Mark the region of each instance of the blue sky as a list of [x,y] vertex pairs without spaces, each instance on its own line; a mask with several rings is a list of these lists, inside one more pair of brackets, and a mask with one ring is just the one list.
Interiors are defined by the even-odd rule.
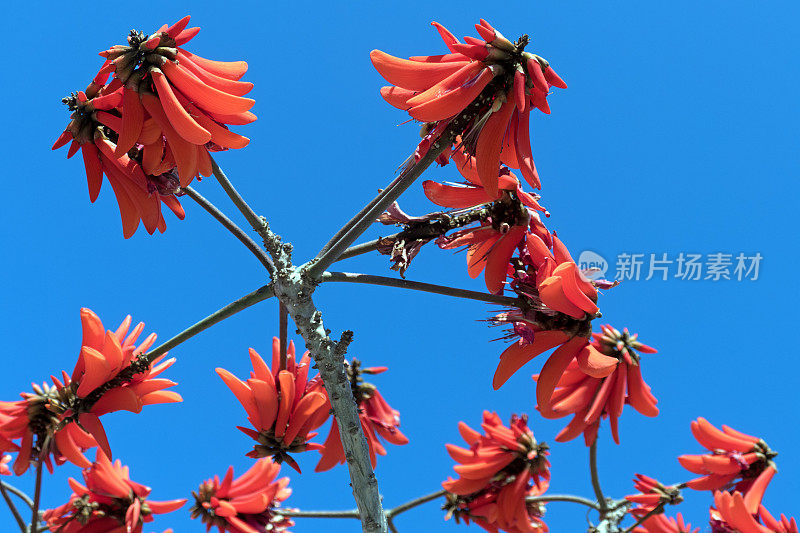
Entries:
[[[312,257],[329,236],[384,185],[418,142],[418,128],[377,95],[384,82],[368,62],[373,47],[400,56],[441,53],[445,49],[429,21],[436,20],[458,35],[475,34],[472,25],[483,16],[510,38],[528,32],[532,50],[549,59],[570,87],[549,97],[553,115],[532,117],[533,153],[543,181],[543,203],[553,212],[549,222],[574,253],[590,249],[605,257],[613,271],[618,254],[762,254],[758,280],[680,280],[627,280],[600,298],[604,320],[637,332],[660,353],[644,359],[644,374],[660,401],[661,416],[649,420],[627,409],[621,421],[622,446],[616,446],[601,427],[600,472],[605,493],[618,497],[632,492],[631,476],[638,471],[671,483],[687,479],[675,456],[700,451],[688,428],[697,415],[764,437],[779,453],[778,472],[764,502],[773,513],[798,514],[794,496],[800,491],[800,458],[794,347],[797,249],[795,239],[800,111],[797,97],[796,2],[677,2],[444,4],[416,3],[231,3],[222,10],[218,3],[109,5],[65,13],[62,4],[14,5],[0,24],[7,54],[0,75],[7,100],[3,145],[7,200],[0,215],[4,304],[0,309],[7,356],[0,397],[8,401],[50,375],[73,367],[80,345],[79,308],[90,307],[112,329],[129,313],[163,340],[267,281],[257,261],[187,198],[183,223],[167,214],[167,234],[123,239],[117,206],[107,182],[96,204],[89,204],[82,162],[48,150],[69,119],[59,99],[87,84],[102,63],[96,52],[123,41],[131,27],[150,32],[189,13],[203,30],[186,48],[208,58],[248,60],[258,122],[235,130],[253,139],[246,149],[216,158],[246,198],[295,249],[296,260]],[[565,421],[545,421],[535,413],[531,378],[542,362],[530,363],[497,392],[490,380],[503,345],[483,322],[493,306],[388,288],[335,284],[320,287],[315,297],[330,329],[356,331],[350,355],[391,370],[373,380],[402,417],[402,430],[412,441],[379,460],[377,474],[387,507],[436,490],[453,469],[443,444],[458,443],[457,421],[477,426],[483,409],[529,413],[536,437],[550,443]],[[239,474],[253,463],[243,455],[252,445],[234,426],[245,423],[243,410],[213,371],[218,365],[244,376],[248,370],[247,347],[266,353],[277,328],[276,302],[267,300],[171,351],[179,360],[169,373],[186,402],[145,408],[141,414],[115,413],[104,418],[115,455],[131,466],[134,479],[153,487],[152,499],[184,498],[203,480],[233,464]],[[295,492],[287,504],[304,509],[353,508],[345,467],[315,475],[316,453],[299,457],[303,476],[285,468]],[[427,246],[413,264],[407,278],[482,290],[484,283],[467,278],[463,256]],[[591,496],[586,447],[578,441],[552,447],[552,491]],[[465,527],[443,522],[436,503],[398,517],[399,530],[449,531]],[[583,530],[584,509],[554,502],[545,517],[553,532]],[[67,464],[46,479],[43,502],[49,508],[68,498],[67,476],[79,477],[78,469]],[[689,492],[679,510],[694,524],[707,529],[709,495]],[[340,270],[391,275],[385,257],[375,255],[341,262]],[[157,519],[150,530],[202,531],[184,510]],[[293,531],[358,531],[357,522],[299,520]],[[400,203],[414,215],[434,210],[416,185]],[[195,187],[232,216],[235,211],[212,179]],[[425,175],[440,180],[459,178],[451,165]],[[3,530],[14,527],[8,511],[0,511]],[[374,228],[364,239],[393,232],[390,228]],[[30,488],[31,476],[11,482]]]

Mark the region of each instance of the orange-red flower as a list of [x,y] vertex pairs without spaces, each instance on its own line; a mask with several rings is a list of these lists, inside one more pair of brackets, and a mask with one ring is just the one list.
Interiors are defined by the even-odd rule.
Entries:
[[530,40],[525,35],[515,43],[510,42],[483,19],[476,28],[483,39],[465,37],[466,43],[462,43],[440,24],[433,22],[451,53],[437,56],[416,56],[406,60],[391,56],[379,50],[372,50],[370,57],[376,69],[394,87],[384,87],[380,93],[391,105],[407,111],[413,118],[426,123],[434,123],[417,156],[421,156],[448,126],[452,125],[462,137],[461,143],[477,159],[478,177],[490,196],[496,195],[498,187],[498,169],[501,161],[513,168],[519,168],[527,181],[535,188],[541,186],[531,154],[529,130],[529,116],[533,106],[546,113],[551,112],[546,99],[551,86],[567,88],[545,59],[523,50]]
[[[556,436],[556,441],[565,442],[583,433],[587,447],[596,440],[601,418],[608,418],[614,440],[619,444],[618,421],[626,402],[646,416],[658,415],[657,401],[650,391],[650,387],[642,380],[640,360],[637,350],[646,353],[656,353],[654,349],[639,342],[636,335],[631,335],[626,328],[621,332],[605,324],[602,328],[603,333],[594,333],[592,343],[571,360],[561,375],[549,403],[540,403],[537,407],[545,418],[559,418],[574,414],[572,421]],[[534,380],[541,381],[540,376],[534,376]]]
[[[378,454],[384,456],[388,453],[380,441],[379,436],[391,444],[404,445],[410,441],[400,430],[400,413],[389,405],[374,385],[363,381],[362,374],[377,374],[386,371],[387,367],[373,367],[361,368],[361,362],[354,358],[346,367],[347,374],[355,400],[359,409],[359,419],[368,444],[372,468],[376,468]],[[329,434],[321,451],[321,458],[315,469],[317,472],[329,470],[334,466],[345,462],[345,455],[342,445],[337,421],[334,416]]]
[[697,490],[720,490],[732,484],[738,479],[734,489],[746,494],[755,479],[766,469],[775,467],[771,460],[777,455],[762,439],[742,433],[724,425],[720,431],[704,418],[701,417],[691,423],[691,429],[694,436],[701,445],[708,449],[710,453],[699,455],[683,455],[678,458],[681,465],[689,471],[702,476],[686,483],[688,487]]
[[632,533],[699,533],[700,528],[692,529],[691,523],[685,522],[681,513],[678,513],[675,518],[668,517],[663,514],[657,514],[650,517],[634,529]]
[[294,521],[275,512],[276,508],[289,497],[292,491],[288,488],[289,477],[275,480],[281,467],[268,458],[261,458],[244,474],[234,480],[234,467],[230,466],[221,482],[217,475],[201,484],[197,492],[193,492],[195,503],[191,510],[192,519],[200,517],[208,530],[215,526],[222,532],[241,533],[281,532],[292,526]]
[[258,442],[247,456],[255,458],[270,456],[277,462],[285,461],[299,472],[299,466],[289,454],[307,450],[322,449],[321,444],[307,442],[318,433],[309,433],[322,425],[329,415],[329,406],[318,377],[312,380],[308,379],[311,357],[306,351],[298,364],[295,360],[294,342],[290,342],[287,351],[286,369],[280,369],[280,340],[274,336],[273,341],[272,370],[255,350],[250,349],[249,354],[254,370],[246,381],[242,381],[228,371],[221,368],[215,370],[243,406],[255,430],[237,426],[243,432]]
[[774,466],[770,465],[761,472],[753,481],[744,494],[740,492],[717,491],[714,495],[714,503],[716,508],[711,510],[711,518],[712,532],[726,532],[734,530],[738,533],[798,533],[798,527],[795,520],[782,515],[780,521],[776,520],[761,503],[767,486],[776,472]]
[[175,362],[174,358],[161,362],[166,353],[152,362],[141,356],[154,344],[157,335],[151,333],[139,346],[135,344],[144,329],[144,323],[140,323],[130,331],[131,317],[127,317],[115,332],[105,330],[101,321],[90,309],[82,308],[81,313],[83,335],[81,351],[71,376],[62,371],[62,379],[51,376],[53,385],[34,386],[34,393],[22,393],[23,400],[14,402],[0,402],[0,434],[7,440],[20,439],[19,452],[14,465],[15,474],[20,475],[26,471],[35,453],[52,469],[51,454],[58,465],[66,460],[87,469],[91,464],[81,452],[98,445],[111,458],[111,450],[99,416],[118,410],[126,410],[139,413],[144,405],[182,401],[179,394],[165,390],[177,383],[157,377]]
[[0,461],[0,475],[12,475],[12,473],[8,466],[12,459],[12,456],[8,455],[3,455]]
[[[499,488],[484,490],[473,497],[463,497],[450,493],[446,495],[447,500],[443,508],[447,511],[445,520],[454,517],[457,523],[462,521],[466,524],[473,522],[490,533],[497,533],[501,530],[511,533],[545,533],[549,530],[542,518],[545,512],[544,505],[540,502],[530,502],[524,501],[524,504],[515,504],[509,499],[501,500]],[[535,496],[536,494],[532,492],[525,496]]]
[[166,228],[160,209],[160,202],[164,202],[180,219],[185,215],[174,195],[181,186],[188,186],[196,176],[211,176],[213,168],[209,151],[245,147],[250,139],[229,131],[226,125],[248,124],[257,118],[249,110],[255,101],[241,97],[252,89],[252,84],[238,81],[248,69],[245,62],[216,62],[192,54],[180,47],[197,34],[199,28],[185,29],[190,17],[186,16],[170,28],[164,26],[151,36],[134,31],[128,36],[128,45],[114,46],[100,54],[107,59],[88,88],[64,100],[72,112],[70,124],[52,148],[58,148],[72,141],[68,157],[82,149],[92,203],[98,196],[104,172],[113,188],[120,207],[125,238],[131,237],[141,220],[149,233]]
[[73,492],[69,502],[56,508],[45,511],[43,518],[51,531],[65,533],[82,533],[119,532],[142,533],[143,524],[153,520],[152,515],[172,512],[185,504],[187,500],[155,501],[147,499],[152,489],[129,479],[129,469],[118,460],[113,463],[98,449],[96,461],[83,471],[85,485],[72,478],[68,480]]
[[660,504],[677,504],[683,501],[680,491],[679,486],[666,486],[654,478],[637,473],[633,479],[635,488],[640,492],[638,494],[626,496],[626,499],[631,502],[637,504],[637,508],[631,511],[632,514],[638,513],[645,514],[649,512]]

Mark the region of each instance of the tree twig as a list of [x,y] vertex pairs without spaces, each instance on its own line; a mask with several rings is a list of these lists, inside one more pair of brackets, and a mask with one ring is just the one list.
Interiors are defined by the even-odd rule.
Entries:
[[[263,236],[263,221],[244,200],[212,157],[211,160],[213,173],[215,177],[232,201],[243,215],[254,230],[258,233]],[[270,259],[270,265],[267,269],[271,275],[274,273],[274,266]]]
[[[349,247],[338,257],[336,261],[339,261],[377,250],[380,239],[373,240]],[[400,233],[396,233],[383,238],[386,239],[395,239]]]
[[423,504],[441,497],[445,495],[448,492],[444,490],[441,490],[416,498],[391,509],[386,512],[388,518],[394,517],[413,508]]
[[572,495],[552,494],[550,495],[530,496],[526,498],[526,502],[566,502],[582,504],[596,510],[600,510],[598,504],[590,499]]
[[16,521],[22,533],[27,533],[27,526],[24,520],[17,509],[15,505],[8,494],[6,489],[6,485],[4,482],[0,482],[0,492]]
[[595,440],[590,447],[589,456],[591,480],[594,491],[597,498],[601,515],[604,515],[609,509],[601,488],[597,468],[597,440]]
[[25,503],[30,509],[34,505],[32,500],[26,493],[12,485],[4,481],[0,481],[0,485],[2,485],[2,488],[15,495],[25,502]]
[[216,219],[224,227],[249,249],[268,271],[273,268],[271,260],[264,250],[254,241],[240,228],[222,212],[215,206],[191,187],[186,186],[180,190],[182,191]]
[[[35,485],[32,509],[32,515],[30,529],[30,533],[38,533],[38,528],[40,520],[39,513],[39,509],[41,494],[42,482],[43,464],[44,462],[42,458],[44,452],[40,452],[36,461],[36,472]],[[41,447],[42,449],[46,449],[46,442]],[[44,440],[47,441],[47,436]]]
[[507,306],[519,305],[517,299],[512,297],[491,294],[416,281],[367,274],[340,272],[325,272],[322,277],[321,282],[340,282],[359,283],[401,288],[451,296]]
[[153,361],[159,356],[165,353],[199,333],[210,327],[255,304],[274,296],[273,288],[269,285],[265,285],[254,291],[242,297],[222,308],[181,332],[146,354],[149,361]]

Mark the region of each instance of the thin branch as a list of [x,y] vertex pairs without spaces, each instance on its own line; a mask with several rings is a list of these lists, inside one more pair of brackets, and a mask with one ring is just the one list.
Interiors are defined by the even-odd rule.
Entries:
[[361,519],[357,509],[342,511],[302,511],[298,509],[282,509],[278,508],[274,511],[282,516],[291,517],[318,518],[348,518]]
[[387,525],[391,533],[399,533],[399,532],[393,522],[393,518],[388,516],[387,521]]
[[395,516],[418,506],[446,495],[448,491],[440,490],[439,491],[423,496],[397,506],[387,511],[387,519]]
[[[373,251],[377,250],[380,239],[373,240],[349,247],[338,257],[336,261],[340,261],[346,259]],[[386,239],[394,239],[401,233],[396,233],[383,238]]]
[[146,355],[151,362],[161,355],[208,328],[253,305],[274,296],[273,290],[270,285],[265,285],[227,305],[188,328],[149,352]]
[[183,192],[210,214],[241,242],[246,246],[268,271],[273,268],[271,260],[264,250],[260,247],[240,228],[214,205],[192,188],[187,186],[180,190]]
[[[264,225],[262,220],[245,201],[234,187],[230,181],[213,158],[211,158],[213,174],[226,193],[246,219],[253,229],[261,235],[263,230]],[[271,275],[275,270],[270,259],[270,266],[268,269]]]
[[0,492],[16,521],[22,533],[27,533],[27,526],[24,520],[17,509],[7,492],[5,483],[0,483]]
[[451,143],[454,136],[452,129],[448,128],[434,143],[423,157],[403,170],[400,175],[369,204],[347,223],[325,246],[318,255],[318,259],[310,263],[307,272],[312,278],[317,278],[361,235],[365,232],[381,213],[395,201],[435,160]]
[[287,364],[288,320],[288,311],[285,305],[281,302],[279,302],[279,331],[280,353],[280,370],[285,370]]
[[634,524],[624,530],[623,533],[630,533],[638,526],[646,521],[650,517],[663,511],[664,506],[666,505],[666,501],[662,501],[643,516],[637,520]]
[[0,483],[4,489],[22,499],[30,509],[34,505],[32,500],[26,493],[12,485],[4,481],[0,481]]
[[600,510],[597,503],[587,498],[571,495],[551,494],[553,495],[530,496],[526,498],[526,502],[566,502],[582,504],[596,510]]
[[[30,533],[38,533],[38,528],[40,520],[39,513],[40,498],[41,496],[42,481],[43,465],[44,461],[42,459],[43,452],[40,452],[36,462],[36,472],[34,496],[33,500]],[[42,449],[46,449],[46,441],[42,448]]]
[[401,288],[451,296],[507,306],[513,306],[518,305],[518,299],[500,295],[494,295],[481,292],[409,280],[366,274],[341,272],[325,272],[322,277],[321,282],[340,282],[359,283]]
[[590,459],[590,464],[591,480],[594,491],[597,498],[601,514],[605,514],[608,510],[608,506],[600,485],[597,467],[597,440],[595,440],[590,447],[589,453]]

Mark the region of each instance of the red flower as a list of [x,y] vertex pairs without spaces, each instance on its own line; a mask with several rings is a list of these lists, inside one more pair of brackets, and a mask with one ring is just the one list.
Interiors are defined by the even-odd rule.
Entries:
[[721,431],[701,417],[691,423],[691,430],[697,441],[711,452],[703,455],[682,455],[678,459],[682,466],[691,472],[703,476],[687,482],[688,487],[697,490],[719,490],[730,485],[737,479],[742,478],[735,486],[735,490],[746,493],[757,477],[767,468],[775,468],[771,461],[776,455],[763,440],[744,434],[724,425]]
[[632,533],[699,533],[700,528],[693,529],[690,523],[684,521],[681,513],[677,513],[676,518],[671,518],[667,517],[663,514],[657,514],[650,517],[642,524],[634,529]]
[[[772,516],[761,503],[767,486],[776,472],[774,466],[770,465],[761,472],[748,488],[745,494],[738,492],[727,492],[717,491],[714,495],[714,502],[717,509],[712,509],[711,525],[714,532],[718,532],[734,530],[740,533],[798,533],[798,526],[794,519],[789,520],[783,514],[779,522]],[[763,525],[758,522],[759,518],[763,521]]]
[[683,501],[678,486],[666,486],[653,478],[637,473],[634,479],[634,485],[640,494],[626,496],[626,499],[631,502],[637,504],[637,507],[631,511],[631,514],[637,515],[643,515],[651,511],[660,504],[677,504]]
[[12,475],[12,473],[8,466],[12,458],[10,455],[3,455],[0,459],[0,475]]
[[91,533],[125,531],[133,533],[141,533],[144,523],[153,521],[152,515],[172,512],[185,504],[186,499],[159,502],[146,499],[151,492],[150,488],[130,480],[127,466],[123,466],[119,460],[113,463],[98,449],[96,461],[83,471],[85,486],[72,478],[68,480],[73,492],[69,502],[59,507],[45,511],[43,518],[51,531],[65,533]]
[[322,425],[329,415],[329,408],[325,394],[321,390],[320,378],[309,380],[310,358],[309,352],[305,352],[300,362],[296,364],[294,343],[290,342],[287,351],[287,362],[285,371],[280,369],[280,340],[273,337],[272,370],[254,349],[248,350],[254,370],[245,383],[226,370],[217,367],[216,371],[243,406],[255,430],[237,426],[243,432],[258,442],[247,456],[255,458],[270,456],[277,462],[285,461],[300,473],[299,465],[288,454],[308,450],[321,449],[322,445],[306,442],[317,434],[310,432]]
[[[556,437],[556,441],[565,442],[583,433],[587,447],[596,440],[601,418],[608,416],[614,441],[619,445],[618,420],[622,413],[624,405],[628,403],[645,416],[654,416],[658,414],[657,402],[641,375],[640,358],[636,352],[655,353],[654,349],[639,342],[636,335],[630,335],[626,327],[622,332],[604,324],[602,334],[594,333],[592,342],[572,359],[560,377],[549,403],[540,403],[537,407],[545,418],[558,418],[573,414],[573,419]],[[541,377],[533,376],[541,385]]]
[[395,87],[383,87],[381,94],[391,105],[408,111],[413,118],[426,123],[436,123],[430,129],[433,139],[426,138],[418,157],[450,125],[455,127],[469,153],[477,157],[479,179],[491,197],[498,189],[497,171],[501,161],[513,168],[519,168],[527,181],[537,189],[540,185],[531,153],[529,131],[529,113],[534,106],[546,113],[550,112],[546,98],[551,86],[567,87],[542,57],[523,51],[529,40],[525,35],[513,44],[482,19],[476,28],[483,39],[466,37],[467,44],[463,44],[441,25],[433,22],[451,53],[437,56],[417,56],[405,61],[374,49],[369,56],[380,74]]
[[[388,453],[377,437],[381,437],[388,442],[397,445],[406,445],[410,440],[399,430],[400,422],[399,412],[388,404],[374,385],[363,381],[362,374],[377,374],[386,371],[387,367],[370,367],[362,369],[360,361],[354,358],[347,367],[347,373],[355,399],[359,409],[359,419],[368,444],[372,468],[376,468],[378,454],[384,456]],[[329,470],[334,466],[345,462],[345,455],[342,447],[338,425],[334,416],[329,434],[321,451],[322,456],[314,471],[318,472]]]
[[229,467],[223,480],[216,476],[201,484],[197,492],[193,492],[195,503],[191,510],[192,519],[199,517],[209,530],[215,526],[222,532],[237,533],[260,533],[265,531],[276,532],[285,531],[294,524],[292,520],[274,511],[293,492],[288,488],[289,478],[275,479],[280,469],[279,465],[266,458],[261,458],[248,471],[237,479],[233,479],[233,466]]
[[446,480],[441,486],[451,494],[445,507],[458,518],[470,518],[490,532],[499,528],[512,532],[533,530],[537,527],[547,527],[537,518],[542,515],[537,505],[531,506],[526,501],[526,497],[540,495],[548,489],[550,476],[547,444],[537,442],[527,424],[527,416],[512,415],[509,427],[504,425],[496,413],[484,411],[482,428],[485,434],[474,431],[463,422],[459,422],[459,431],[470,448],[463,448],[450,444],[446,445],[447,451],[458,464],[454,468],[459,478]]
[[149,335],[139,346],[134,345],[144,329],[144,323],[140,323],[129,333],[131,317],[127,317],[115,332],[105,331],[102,322],[90,309],[82,308],[81,315],[83,334],[81,353],[71,376],[62,371],[62,381],[51,375],[53,386],[34,387],[34,393],[22,393],[23,401],[0,403],[0,436],[7,440],[22,439],[13,469],[18,476],[25,472],[34,453],[40,453],[48,468],[52,470],[50,455],[60,464],[67,460],[85,469],[91,465],[82,452],[97,445],[110,457],[111,451],[99,416],[115,411],[124,410],[139,413],[144,405],[183,401],[177,393],[164,390],[175,385],[173,381],[156,377],[176,362],[174,358],[161,362],[166,353],[151,363],[142,356],[156,341],[156,334]]
[[68,158],[80,148],[83,152],[92,203],[98,196],[104,172],[113,186],[119,204],[126,238],[133,235],[141,219],[149,233],[166,228],[160,209],[159,200],[166,203],[181,220],[185,214],[174,195],[183,186],[188,186],[196,175],[211,176],[213,167],[209,151],[245,147],[250,140],[227,130],[226,124],[237,125],[250,123],[257,118],[248,111],[255,101],[240,97],[252,89],[252,84],[238,81],[248,68],[245,62],[216,62],[194,55],[179,47],[196,35],[200,28],[185,29],[189,19],[188,15],[170,28],[165,26],[151,36],[132,31],[125,46],[114,46],[100,54],[108,58],[88,88],[64,100],[70,106],[72,121],[52,148],[58,148],[72,140]]

